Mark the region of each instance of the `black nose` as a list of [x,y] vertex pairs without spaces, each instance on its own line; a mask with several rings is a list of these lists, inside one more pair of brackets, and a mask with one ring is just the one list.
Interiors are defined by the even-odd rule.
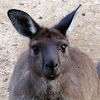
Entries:
[[46,69],[50,70],[54,70],[59,67],[59,64],[55,61],[47,61],[44,66],[45,66]]

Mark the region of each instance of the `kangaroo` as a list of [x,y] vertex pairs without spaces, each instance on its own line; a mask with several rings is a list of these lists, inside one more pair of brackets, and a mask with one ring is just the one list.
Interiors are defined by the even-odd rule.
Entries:
[[98,63],[97,68],[97,72],[100,80],[100,63]]
[[25,12],[19,10],[13,9],[12,9],[8,11],[8,15],[13,25],[18,32],[19,33],[24,36],[29,38],[30,39],[29,46],[28,50],[22,53],[18,60],[18,61],[14,69],[14,71],[10,82],[9,93],[9,100],[100,100],[100,86],[99,88],[100,83],[99,78],[96,71],[96,68],[92,60],[84,53],[76,48],[72,47],[71,47],[69,42],[68,37],[73,28],[74,24],[81,7],[81,5],[79,5],[79,7],[69,14],[64,18],[56,25],[50,28],[42,27],[37,23]]

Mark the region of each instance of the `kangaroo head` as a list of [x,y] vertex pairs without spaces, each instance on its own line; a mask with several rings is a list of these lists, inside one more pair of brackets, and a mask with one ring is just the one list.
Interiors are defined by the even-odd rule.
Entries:
[[61,20],[58,24],[51,28],[44,28],[40,26],[26,13],[22,11],[13,9],[8,11],[8,15],[13,25],[18,32],[24,36],[28,37],[30,38],[29,49],[29,66],[32,72],[37,75],[41,77],[45,77],[45,78],[53,80],[60,76],[60,74],[64,74],[67,70],[67,67],[70,61],[70,57],[68,47],[69,47],[68,38],[67,38],[72,29],[74,25],[75,20],[80,9],[81,4],[78,8]]

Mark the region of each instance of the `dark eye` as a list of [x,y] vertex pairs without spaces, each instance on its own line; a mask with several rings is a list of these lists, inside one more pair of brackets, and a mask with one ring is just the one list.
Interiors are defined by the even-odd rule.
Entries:
[[61,45],[61,51],[64,53],[66,49],[67,45],[66,44],[62,44],[64,45]]
[[32,48],[34,52],[34,54],[38,54],[39,52],[39,47],[37,46],[33,46]]

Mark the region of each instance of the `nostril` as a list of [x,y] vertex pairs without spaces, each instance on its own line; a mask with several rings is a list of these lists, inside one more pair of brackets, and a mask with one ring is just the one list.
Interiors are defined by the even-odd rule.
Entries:
[[50,69],[50,66],[47,64],[44,66],[48,69]]
[[50,69],[53,70],[57,68],[58,68],[58,66],[59,64],[52,61],[50,61],[45,64],[46,69]]
[[57,67],[59,65],[57,64],[56,63],[54,67]]

